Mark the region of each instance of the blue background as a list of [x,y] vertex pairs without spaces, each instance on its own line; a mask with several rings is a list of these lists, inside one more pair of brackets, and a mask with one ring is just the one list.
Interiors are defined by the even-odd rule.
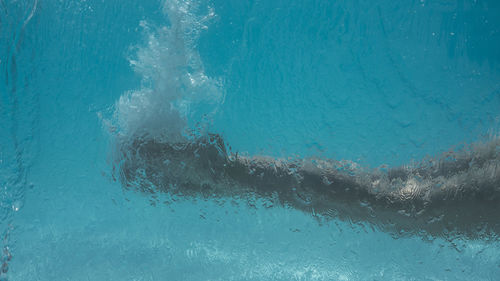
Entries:
[[[498,242],[436,239],[428,242],[415,237],[396,239],[369,226],[339,221],[319,223],[308,215],[282,208],[249,207],[240,201],[211,202],[187,200],[163,204],[165,194],[156,198],[123,189],[112,177],[114,138],[105,121],[114,118],[116,101],[128,91],[142,88],[144,79],[129,63],[148,42],[148,31],[141,27],[141,20],[157,28],[172,26],[159,1],[37,1],[0,1],[0,225],[3,235],[2,244],[12,255],[7,276],[11,280],[496,280],[500,274],[500,246]],[[215,15],[194,40],[193,52],[200,55],[205,75],[219,81],[224,98],[212,120],[210,130],[222,134],[234,151],[283,157],[314,156],[353,160],[367,166],[398,165],[439,153],[468,142],[485,140],[498,133],[500,101],[500,6],[499,1],[215,1],[201,2],[194,12],[202,16],[212,7]],[[168,67],[158,62],[160,69]]]

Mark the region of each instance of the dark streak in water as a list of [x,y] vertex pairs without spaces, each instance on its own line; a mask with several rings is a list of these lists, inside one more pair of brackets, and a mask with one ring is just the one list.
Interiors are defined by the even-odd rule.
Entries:
[[500,232],[500,138],[487,143],[474,145],[468,150],[449,153],[440,158],[427,160],[417,164],[384,170],[380,169],[367,170],[352,162],[315,159],[284,160],[261,156],[245,157],[226,151],[226,145],[218,135],[210,135],[191,142],[173,144],[149,139],[137,138],[130,142],[120,143],[120,179],[125,187],[153,193],[159,191],[182,197],[226,198],[230,197],[246,199],[261,198],[271,201],[273,205],[288,206],[322,218],[348,220],[354,222],[367,222],[396,236],[414,235],[438,237],[464,236],[471,239],[484,238],[497,240]]

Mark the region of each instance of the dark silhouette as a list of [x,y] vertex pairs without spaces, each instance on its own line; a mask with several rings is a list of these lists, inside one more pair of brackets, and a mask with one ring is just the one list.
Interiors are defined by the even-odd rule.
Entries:
[[227,151],[221,136],[211,134],[186,143],[170,143],[144,138],[137,138],[130,142],[123,142],[120,147],[120,179],[125,186],[137,188],[143,192],[160,191],[180,196],[214,198],[228,197],[239,198],[263,198],[270,201],[275,205],[285,205],[326,218],[368,222],[383,230],[399,236],[416,234],[425,236],[444,237],[459,235],[474,239],[487,237],[497,239],[500,232],[500,143],[498,138],[488,143],[475,145],[471,149],[458,152],[451,152],[438,159],[430,159],[417,164],[389,169],[364,169],[349,161],[340,161],[313,159],[284,160],[261,156],[245,157]]

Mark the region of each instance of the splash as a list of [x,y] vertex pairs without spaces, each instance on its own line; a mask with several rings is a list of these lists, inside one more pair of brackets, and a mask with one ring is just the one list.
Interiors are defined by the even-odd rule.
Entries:
[[141,22],[147,44],[138,47],[136,57],[129,62],[142,78],[141,88],[124,94],[117,103],[115,113],[119,131],[118,136],[127,141],[119,143],[117,162],[120,180],[126,188],[135,188],[144,193],[155,193],[159,191],[184,198],[199,198],[222,200],[229,198],[246,199],[251,205],[255,197],[273,205],[290,207],[315,216],[357,222],[367,222],[397,236],[411,234],[450,237],[454,235],[463,235],[469,238],[498,237],[500,230],[497,214],[500,200],[499,140],[496,136],[484,144],[478,144],[462,151],[451,152],[443,156],[389,169],[371,170],[350,161],[342,161],[315,159],[298,159],[290,161],[266,156],[246,157],[226,151],[229,146],[220,135],[208,133],[210,123],[223,97],[220,83],[205,74],[200,56],[195,43],[215,13],[209,7],[205,14],[200,7],[188,1],[167,1],[164,6],[164,12],[171,24],[167,26],[155,27],[146,22]]
[[189,1],[170,0],[163,3],[163,13],[170,23],[168,26],[157,27],[143,20],[140,25],[143,30],[146,43],[137,47],[136,56],[129,61],[134,70],[142,79],[140,88],[125,93],[117,102],[114,117],[115,127],[118,131],[119,138],[124,139],[140,136],[147,139],[160,139],[167,142],[178,142],[187,138],[191,135],[204,135],[222,99],[221,83],[217,80],[209,77],[205,74],[202,61],[196,47],[200,34],[215,15],[211,7],[204,7]]

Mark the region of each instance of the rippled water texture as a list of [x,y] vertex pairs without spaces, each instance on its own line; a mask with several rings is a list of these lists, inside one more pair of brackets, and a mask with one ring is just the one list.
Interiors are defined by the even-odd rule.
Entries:
[[500,147],[500,3],[492,0],[436,1],[276,1],[176,0],[110,1],[0,0],[0,257],[0,280],[497,280],[500,275]]

